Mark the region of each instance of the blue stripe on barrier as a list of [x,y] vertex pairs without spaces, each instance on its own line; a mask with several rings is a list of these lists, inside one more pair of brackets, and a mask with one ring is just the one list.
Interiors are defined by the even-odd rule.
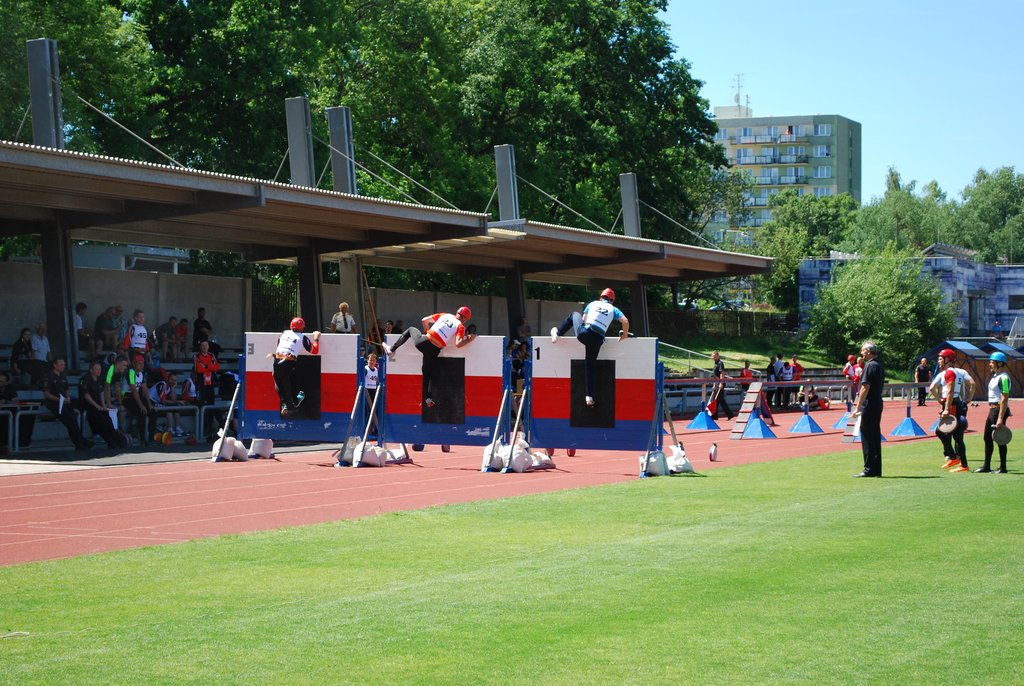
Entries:
[[571,427],[567,419],[541,419],[533,418],[530,438],[531,446],[541,448],[563,448],[617,450],[646,450],[651,428],[651,421],[631,420],[616,421],[614,428],[593,428]]
[[245,415],[246,433],[252,436],[280,440],[309,441],[342,441],[350,420],[350,413],[321,413],[320,420],[284,420],[277,411],[268,411],[248,410]]
[[421,444],[437,444],[483,446],[491,442],[494,430],[495,417],[479,417],[467,416],[464,423],[459,425],[427,423],[418,415],[387,415],[384,420],[385,437],[388,441]]

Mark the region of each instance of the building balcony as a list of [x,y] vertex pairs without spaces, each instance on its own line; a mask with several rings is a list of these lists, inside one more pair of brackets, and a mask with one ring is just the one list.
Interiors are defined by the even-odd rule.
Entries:
[[754,177],[755,185],[777,185],[779,177],[770,177],[758,176]]
[[783,176],[778,178],[778,184],[808,184],[807,177],[804,175],[799,175],[797,176]]
[[779,162],[779,158],[777,156],[765,155],[755,156],[755,164],[776,164]]
[[769,198],[765,197],[753,197],[745,199],[744,206],[767,207],[769,202]]
[[780,163],[787,164],[807,163],[808,157],[805,153],[804,155],[781,155],[779,158]]
[[771,220],[767,218],[759,218],[751,218],[743,222],[737,224],[738,227],[759,227],[765,224]]
[[735,164],[742,165],[755,164],[755,157],[751,156],[747,156],[743,157],[735,157]]

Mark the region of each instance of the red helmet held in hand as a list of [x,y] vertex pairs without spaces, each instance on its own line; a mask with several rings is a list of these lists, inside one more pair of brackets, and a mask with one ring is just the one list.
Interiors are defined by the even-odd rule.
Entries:
[[304,330],[305,326],[304,318],[300,317],[296,317],[291,320],[290,326],[291,330],[298,331],[300,332]]
[[456,314],[460,316],[464,321],[471,319],[472,315],[470,308],[465,306],[463,306],[458,309]]
[[615,298],[615,292],[610,288],[605,288],[602,292],[600,297],[608,299],[610,302],[614,302]]

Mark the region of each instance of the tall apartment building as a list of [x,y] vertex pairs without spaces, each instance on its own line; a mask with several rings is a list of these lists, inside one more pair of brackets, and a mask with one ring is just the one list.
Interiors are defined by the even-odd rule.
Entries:
[[752,175],[755,186],[748,202],[753,214],[750,219],[738,224],[721,215],[715,217],[713,223],[742,227],[759,226],[768,221],[771,212],[767,209],[769,197],[791,187],[800,195],[807,193],[823,196],[848,193],[859,203],[861,199],[861,124],[839,115],[817,115],[754,117],[751,108],[739,106],[715,107],[715,118],[719,127],[715,140],[725,148],[727,158],[734,168],[748,171]]

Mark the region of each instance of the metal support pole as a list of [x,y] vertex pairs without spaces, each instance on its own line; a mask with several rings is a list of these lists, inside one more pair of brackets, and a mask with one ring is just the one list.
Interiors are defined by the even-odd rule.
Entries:
[[285,99],[289,157],[291,184],[312,187],[316,187],[316,177],[314,165],[312,129],[309,102],[305,96],[289,98]]
[[41,38],[27,41],[27,50],[32,119],[33,141],[34,145],[63,149],[64,144],[59,62],[58,57],[57,42],[51,39]]
[[349,107],[339,106],[326,109],[326,113],[329,130],[329,141],[332,148],[330,157],[333,177],[333,188],[337,191],[352,194],[357,194],[356,176],[356,166],[354,160],[354,144],[351,111]]
[[520,219],[515,162],[514,146],[505,144],[503,145],[495,146],[495,158],[498,200],[499,204],[499,220],[503,221]]

